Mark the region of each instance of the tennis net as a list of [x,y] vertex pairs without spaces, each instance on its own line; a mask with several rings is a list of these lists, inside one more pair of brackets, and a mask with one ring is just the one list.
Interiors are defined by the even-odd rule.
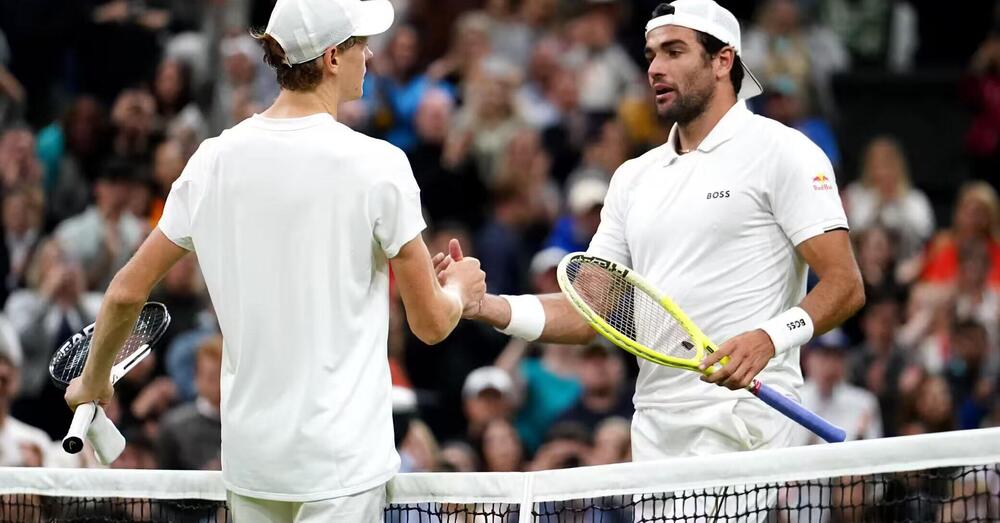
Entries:
[[[1000,521],[1000,429],[985,429],[829,445],[527,473],[441,473],[401,474],[389,484],[386,523],[627,522],[884,522],[907,521],[921,522]],[[220,474],[213,472],[48,469],[7,469],[0,469],[0,522],[231,522]]]

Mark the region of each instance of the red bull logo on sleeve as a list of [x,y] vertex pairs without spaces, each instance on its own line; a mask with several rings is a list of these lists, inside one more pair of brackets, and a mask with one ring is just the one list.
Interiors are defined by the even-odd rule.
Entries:
[[821,173],[813,178],[813,186],[814,190],[818,191],[822,191],[833,190],[832,180],[826,175]]

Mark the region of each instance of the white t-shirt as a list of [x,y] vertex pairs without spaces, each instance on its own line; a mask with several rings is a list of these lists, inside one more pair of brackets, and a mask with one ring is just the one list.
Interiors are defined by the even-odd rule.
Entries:
[[387,143],[355,132],[324,113],[293,119],[269,119],[256,115],[200,146],[171,190],[158,228],[175,243],[197,253],[225,340],[221,381],[223,478],[227,488],[243,496],[286,501],[310,501],[358,493],[383,483],[398,471],[399,458],[394,448],[387,349],[389,294],[389,259],[424,229],[417,185],[404,153]]
[[[679,156],[674,149],[677,128],[672,129],[667,143],[622,165],[612,178],[598,230],[589,247],[589,252],[630,266],[676,302],[711,340],[719,344],[734,336],[758,327],[761,323],[797,304],[805,297],[807,266],[794,247],[807,239],[847,225],[830,162],[823,152],[800,132],[750,112],[741,100],[725,115],[695,151]],[[668,368],[641,359],[635,398],[636,407],[676,407],[683,403],[732,399],[733,391],[700,381],[698,373]],[[758,378],[795,399],[802,382],[798,347],[776,354]]]

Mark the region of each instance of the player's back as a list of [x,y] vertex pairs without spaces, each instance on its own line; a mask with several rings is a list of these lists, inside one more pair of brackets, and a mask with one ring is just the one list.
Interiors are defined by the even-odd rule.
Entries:
[[354,132],[324,113],[296,119],[267,119],[257,115],[203,145],[172,190],[169,206],[184,203],[190,220],[190,236],[219,318],[226,345],[222,370],[223,468],[227,486],[243,495],[298,500],[356,492],[385,481],[398,469],[398,457],[393,449],[386,343],[388,324],[388,258],[424,227],[422,221],[396,219],[395,207],[419,206],[418,192],[404,155],[397,148]]

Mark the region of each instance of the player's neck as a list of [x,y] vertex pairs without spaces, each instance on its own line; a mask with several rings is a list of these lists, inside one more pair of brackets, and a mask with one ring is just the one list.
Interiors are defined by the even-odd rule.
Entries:
[[724,96],[717,92],[702,114],[690,121],[683,124],[678,124],[677,142],[675,146],[678,153],[684,154],[697,148],[736,102],[735,96],[730,95]]
[[328,113],[336,119],[339,102],[339,95],[336,85],[323,83],[314,90],[305,92],[282,89],[275,102],[261,115],[270,118],[297,118],[319,113]]

